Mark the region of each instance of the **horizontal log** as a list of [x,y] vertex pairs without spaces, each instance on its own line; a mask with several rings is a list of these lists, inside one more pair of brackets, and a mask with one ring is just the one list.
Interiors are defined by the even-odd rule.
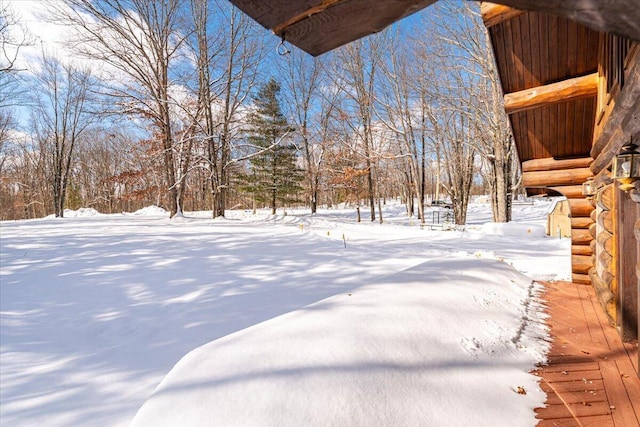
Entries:
[[[634,231],[635,237],[640,243],[640,219],[639,219],[635,222],[634,227]],[[640,279],[640,275],[636,276]]]
[[597,235],[597,226],[595,223],[591,223],[591,224],[588,229],[591,236],[595,239]]
[[597,245],[597,241],[596,240],[592,240],[589,244],[590,249],[593,254],[597,253],[596,252]]
[[614,209],[615,203],[615,184],[606,185],[602,190],[598,192],[597,197],[597,204],[601,209],[609,211]]
[[582,198],[586,197],[582,193],[582,185],[569,185],[565,186],[559,186],[547,187],[550,189],[558,192],[568,198]]
[[573,273],[582,274],[588,274],[588,271],[594,266],[593,261],[591,256],[579,255],[571,255],[572,271]]
[[597,224],[605,230],[611,233],[615,232],[614,231],[614,223],[615,219],[613,211],[601,211],[597,218]]
[[508,6],[506,6],[483,1],[480,8],[482,17],[484,24],[487,28],[490,28],[501,23],[514,18],[525,12]]
[[594,209],[591,213],[590,216],[591,221],[596,222],[597,222],[597,210]]
[[551,105],[572,100],[576,100],[597,96],[598,73],[593,73],[588,75],[569,79],[512,93],[506,94],[504,98],[505,107],[507,114],[512,114],[518,112]]
[[582,274],[572,273],[572,282],[575,283],[581,284],[590,285],[591,283],[589,276],[586,274]]
[[594,208],[587,199],[569,199],[570,208],[570,212],[572,217],[589,217]]
[[572,245],[588,245],[594,239],[589,232],[589,230],[583,229],[572,229],[571,232]]
[[589,277],[600,302],[608,317],[611,323],[615,317],[615,312],[613,313],[610,312],[610,308],[614,301],[614,296],[608,287],[608,286],[597,273],[596,269],[591,269],[589,272]]
[[525,172],[559,170],[589,167],[593,160],[591,157],[586,157],[567,159],[556,159],[552,157],[535,159],[522,162],[522,171]]
[[593,223],[593,222],[590,217],[572,217],[571,220],[571,227],[574,229],[588,229]]
[[574,168],[572,169],[568,169],[548,171],[541,171],[523,172],[523,187],[545,187],[571,185],[582,185],[591,176],[591,170],[588,168]]
[[572,255],[582,255],[589,256],[593,255],[593,252],[590,245],[572,245],[571,247],[571,251]]
[[614,252],[614,239],[611,233],[610,233],[605,230],[601,230],[596,239],[598,246],[596,252],[599,252],[600,249],[606,251],[609,255],[613,256]]

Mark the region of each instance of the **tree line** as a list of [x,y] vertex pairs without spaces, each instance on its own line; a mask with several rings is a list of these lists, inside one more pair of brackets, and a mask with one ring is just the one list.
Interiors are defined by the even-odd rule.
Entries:
[[212,0],[61,0],[47,4],[46,18],[72,31],[68,45],[74,55],[66,57],[43,47],[37,64],[22,68],[17,55],[29,45],[28,37],[15,37],[21,20],[6,7],[1,11],[0,114],[0,216],[1,220],[64,215],[64,208],[92,207],[103,213],[131,211],[153,204],[166,208],[173,217],[187,210],[210,210],[215,218],[229,209],[308,207],[313,214],[319,207],[347,203],[368,209],[370,221],[383,220],[381,206],[387,198],[402,197],[409,213],[425,221],[424,207],[432,200],[450,198],[457,224],[464,224],[471,193],[490,193],[496,222],[510,220],[510,201],[518,183],[517,161],[491,49],[475,2],[443,1],[407,22],[314,59],[292,47],[286,56],[276,53],[273,37],[228,2]]

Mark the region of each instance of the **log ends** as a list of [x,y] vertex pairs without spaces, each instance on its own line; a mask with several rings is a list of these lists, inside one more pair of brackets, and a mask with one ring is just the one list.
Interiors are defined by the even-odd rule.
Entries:
[[595,268],[594,268],[589,271],[588,277],[589,277],[600,302],[607,315],[610,325],[615,325],[615,299],[613,293],[611,292],[606,284],[598,275]]

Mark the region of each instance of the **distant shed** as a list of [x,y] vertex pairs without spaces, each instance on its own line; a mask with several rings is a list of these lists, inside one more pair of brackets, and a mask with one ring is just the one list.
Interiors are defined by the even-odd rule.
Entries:
[[547,222],[547,235],[557,237],[570,238],[572,234],[571,213],[570,205],[568,199],[558,199],[553,202],[548,211]]

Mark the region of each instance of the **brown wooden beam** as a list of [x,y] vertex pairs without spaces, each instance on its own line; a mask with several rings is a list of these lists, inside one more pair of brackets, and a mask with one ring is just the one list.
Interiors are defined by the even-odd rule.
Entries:
[[481,2],[481,13],[484,24],[487,28],[492,27],[506,21],[514,18],[525,12],[508,6],[487,2]]
[[592,257],[584,255],[571,255],[572,272],[578,274],[588,274],[589,270],[593,267]]
[[572,241],[572,245],[589,245],[593,238],[588,230],[580,229],[572,229],[571,234]]
[[580,255],[591,256],[593,253],[591,249],[590,245],[572,245],[571,247],[571,251],[572,255]]
[[581,185],[585,182],[587,178],[591,176],[590,168],[585,167],[581,168],[558,170],[523,172],[523,187],[543,187],[569,185]]
[[573,217],[575,218],[571,218],[571,225],[572,229],[589,229],[589,228],[593,223],[590,217]]
[[522,172],[544,171],[564,169],[581,168],[589,167],[593,160],[591,157],[587,157],[567,159],[556,159],[552,157],[542,158],[529,160],[522,163]]
[[570,207],[570,212],[572,217],[589,217],[594,208],[591,204],[588,199],[568,199]]
[[557,186],[547,187],[550,189],[556,191],[560,193],[569,199],[575,199],[577,198],[582,199],[585,197],[582,192],[582,185],[568,185],[566,186]]
[[504,97],[505,109],[508,114],[529,110],[554,104],[561,102],[586,98],[597,95],[598,75],[596,72],[585,76],[573,78],[550,84],[507,94]]

